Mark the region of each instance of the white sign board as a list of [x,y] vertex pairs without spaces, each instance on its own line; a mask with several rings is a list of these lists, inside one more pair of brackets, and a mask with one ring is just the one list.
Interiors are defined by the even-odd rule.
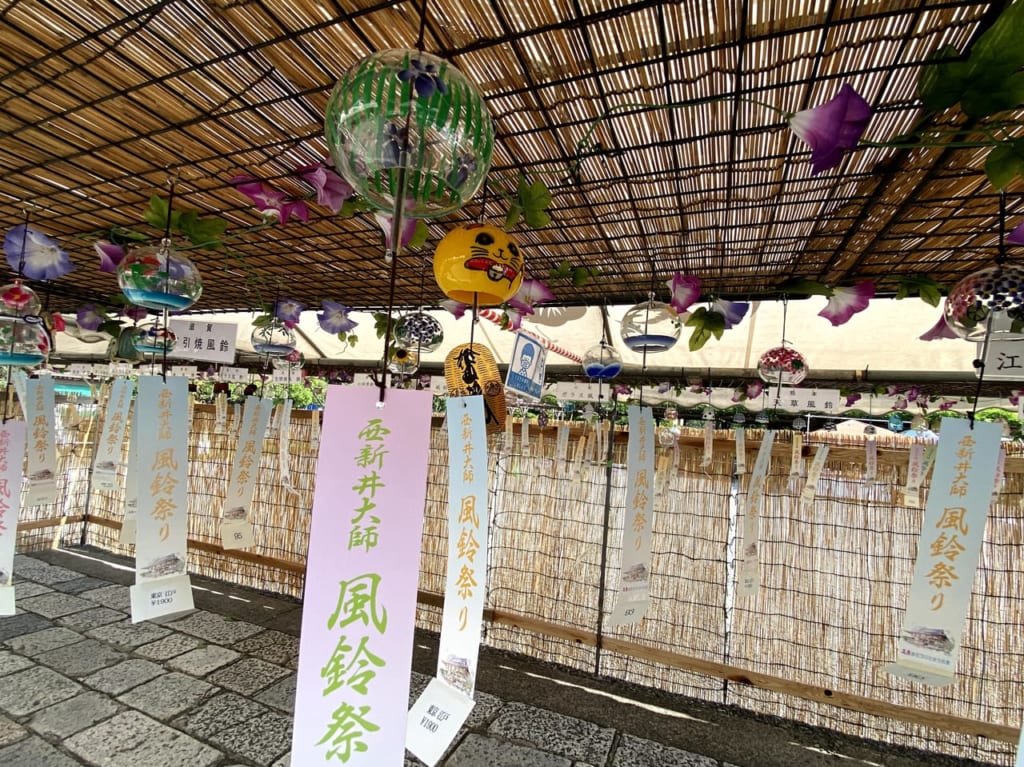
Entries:
[[176,344],[173,350],[168,353],[168,358],[196,360],[212,362],[229,363],[234,361],[236,344],[237,324],[191,320],[183,318],[171,318],[168,325],[176,338]]

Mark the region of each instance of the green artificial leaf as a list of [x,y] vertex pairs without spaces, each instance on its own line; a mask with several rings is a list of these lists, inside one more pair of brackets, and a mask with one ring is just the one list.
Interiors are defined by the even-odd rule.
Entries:
[[194,210],[185,210],[178,213],[177,226],[178,230],[187,235],[195,225],[199,217],[198,212]]
[[389,315],[385,313],[378,312],[373,314],[375,330],[378,338],[384,338],[388,331]]
[[544,210],[537,210],[525,209],[523,215],[525,222],[532,228],[542,228],[548,225],[551,221],[550,215]]
[[712,336],[720,340],[725,330],[725,318],[723,314],[714,311],[710,311],[705,307],[700,307],[692,313],[685,323],[686,326],[693,327],[694,331],[689,340],[689,351],[696,351],[703,347]]
[[144,242],[150,239],[149,235],[129,229],[121,227],[113,227],[110,232],[111,241],[118,243],[137,242]]
[[[520,214],[530,228],[541,228],[550,223],[551,219],[546,210],[552,201],[551,193],[543,181],[527,182],[525,176],[521,175],[517,187],[517,203],[513,202],[506,220],[506,229],[511,228],[508,222],[513,221],[512,226],[518,222]],[[513,212],[517,213],[513,218]]]
[[429,236],[429,229],[423,220],[417,220],[415,229],[412,237],[406,247],[421,247],[426,243]]
[[143,215],[146,222],[155,229],[165,230],[167,226],[167,219],[169,210],[167,201],[157,195],[154,195],[150,197],[149,206],[145,211]]
[[120,333],[121,327],[120,321],[116,319],[108,319],[100,324],[97,330],[100,332],[109,334],[116,337]]
[[573,278],[574,269],[568,261],[564,260],[555,268],[549,269],[548,276],[548,280],[569,279]]
[[344,201],[338,213],[339,217],[352,217],[358,213],[371,211],[372,207],[366,199],[357,195],[353,195]]
[[895,299],[901,299],[915,295],[919,297],[931,306],[938,306],[942,298],[943,287],[927,275],[912,275],[900,279]]
[[1014,143],[1004,142],[991,150],[986,160],[985,171],[990,183],[997,189],[1003,189],[1019,174],[1024,176],[1024,155],[1016,149]]
[[506,231],[513,229],[517,224],[523,212],[523,208],[519,203],[513,202],[510,206],[506,216],[504,227]]
[[572,270],[571,283],[574,287],[581,287],[587,284],[590,280],[592,275],[590,269],[583,267],[577,267]]
[[265,327],[271,324],[274,318],[274,317],[267,313],[264,313],[254,319],[251,324],[254,327]]
[[815,281],[803,279],[793,279],[785,283],[779,288],[783,293],[805,295],[819,295],[831,297],[833,293],[833,289],[825,284]]
[[993,24],[986,30],[972,47],[968,59],[971,81],[983,75],[993,78],[1006,76],[1024,67],[1024,45],[1020,45],[1024,37],[1024,3],[1017,1],[1007,6]]
[[188,238],[192,244],[212,249],[222,246],[221,238],[226,230],[228,223],[225,219],[217,217],[208,217],[194,220],[187,229],[183,223],[179,223],[179,228]]
[[932,53],[918,80],[918,95],[927,110],[934,111],[942,111],[956,104],[965,90],[967,79],[967,62],[957,59],[959,53],[954,46],[948,45]]
[[353,347],[357,345],[358,339],[358,335],[352,333],[347,336],[347,343]]

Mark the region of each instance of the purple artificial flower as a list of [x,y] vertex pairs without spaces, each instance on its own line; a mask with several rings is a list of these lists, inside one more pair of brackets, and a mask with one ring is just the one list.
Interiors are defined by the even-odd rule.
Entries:
[[703,394],[711,394],[711,387],[707,386],[702,383],[698,383],[700,384],[695,384],[689,387],[688,391],[692,393]]
[[946,321],[944,312],[943,312],[934,326],[919,337],[922,341],[930,341],[945,338],[949,338],[953,339],[958,338],[957,334],[950,327]]
[[274,307],[274,316],[285,324],[286,327],[291,328],[298,324],[304,305],[298,302],[290,299],[284,299],[277,301]]
[[658,394],[664,394],[668,392],[672,389],[672,384],[669,382],[663,382],[659,384],[656,390]]
[[531,307],[524,310],[511,306],[504,311],[502,327],[506,329],[511,330],[520,330],[522,322],[525,315],[534,313]]
[[[377,222],[383,231],[385,239],[385,248],[389,251],[393,250],[391,238],[392,237],[393,215],[375,211],[374,215]],[[417,223],[416,219],[406,216],[401,220],[400,247],[407,246],[415,234]]]
[[623,396],[631,394],[632,390],[630,386],[623,384],[618,384],[612,388],[612,393],[615,395],[621,395]]
[[863,396],[859,393],[854,392],[846,395],[845,398],[845,407],[850,407],[860,400]]
[[893,403],[893,409],[900,410],[906,410],[909,405],[908,399],[904,396],[901,395],[894,398]]
[[851,287],[839,287],[835,288],[826,306],[818,315],[829,320],[834,327],[844,324],[856,313],[866,309],[875,292],[874,283],[867,279]]
[[518,291],[507,303],[524,314],[534,314],[534,305],[554,300],[555,295],[544,283],[539,280],[527,278],[522,283]]
[[856,147],[872,115],[872,107],[848,84],[844,84],[837,95],[827,103],[795,113],[789,120],[790,129],[812,149],[812,176],[837,166],[841,161],[845,151]]
[[948,411],[952,409],[955,404],[956,406],[957,400],[945,400],[940,403],[939,408],[940,411]]
[[1011,244],[1024,245],[1024,222],[1015,227],[1006,237],[1006,242]]
[[713,302],[712,311],[719,313],[725,318],[725,329],[730,329],[739,324],[745,316],[751,305],[747,302],[734,302],[718,299]]
[[107,318],[104,312],[98,308],[95,304],[86,304],[78,309],[76,315],[76,320],[79,328],[83,330],[96,331]]
[[900,386],[896,384],[891,384],[886,387],[886,394],[889,396],[895,396],[901,392],[902,390]]
[[317,193],[317,203],[337,214],[346,200],[354,195],[355,191],[351,185],[333,170],[320,163],[297,170],[298,175],[315,189]]
[[14,227],[6,233],[3,245],[8,264],[15,273],[32,280],[45,280],[56,279],[68,273],[74,268],[67,253],[60,248],[56,241],[32,227],[23,224]]
[[147,308],[139,305],[131,305],[122,309],[123,315],[137,322],[144,319],[148,314]]
[[764,389],[764,382],[760,380],[756,380],[746,384],[745,391],[747,399],[755,399],[761,395]]
[[263,218],[265,223],[286,223],[292,216],[304,222],[308,220],[308,209],[304,201],[287,199],[283,193],[247,175],[238,175],[228,181],[241,193],[250,199]]
[[347,316],[351,309],[340,303],[324,299],[322,302],[323,312],[317,316],[321,328],[329,333],[336,334],[347,333],[359,324]]
[[412,80],[412,86],[417,98],[428,99],[437,91],[443,94],[447,94],[448,90],[447,86],[438,74],[436,65],[432,63],[425,63],[419,59],[410,59],[410,68],[399,71],[398,76],[401,81]]
[[100,260],[99,271],[110,273],[115,273],[125,254],[123,247],[105,240],[99,240],[94,243],[95,250]]
[[700,297],[701,283],[698,277],[677,272],[666,284],[671,291],[670,306],[679,314],[684,313]]
[[1017,406],[1020,398],[1023,393],[1024,395],[1024,390],[1018,390],[1009,397],[1009,401],[1011,405]]
[[461,319],[468,307],[468,305],[451,299],[446,299],[439,302],[439,305],[444,309],[451,313],[456,319]]

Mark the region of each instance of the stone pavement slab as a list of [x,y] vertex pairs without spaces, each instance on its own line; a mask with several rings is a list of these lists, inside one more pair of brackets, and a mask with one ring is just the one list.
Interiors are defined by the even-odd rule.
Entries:
[[83,758],[87,763],[112,767],[211,767],[224,756],[215,749],[196,740],[137,711],[126,711],[104,722],[79,733],[65,741],[66,747]]
[[254,696],[259,701],[282,711],[292,714],[294,710],[297,680],[297,675],[293,673]]
[[264,630],[261,626],[244,621],[231,619],[205,611],[200,610],[186,617],[167,624],[171,628],[193,635],[212,643],[224,645],[230,645],[247,638]]
[[178,633],[172,633],[156,641],[141,646],[134,650],[136,654],[149,659],[159,661],[170,659],[201,646],[203,641],[189,635]]
[[96,605],[92,602],[73,595],[56,592],[51,592],[36,596],[18,600],[18,607],[22,609],[36,613],[48,618],[56,618],[76,612],[89,609]]
[[223,692],[212,697],[193,710],[179,717],[172,722],[175,726],[188,732],[198,738],[208,739],[220,732],[270,712],[269,708],[255,701],[232,692]]
[[128,617],[125,613],[101,606],[94,606],[89,609],[62,616],[55,621],[56,624],[81,632],[108,624],[126,620]]
[[165,673],[165,668],[161,665],[144,659],[130,658],[118,664],[99,671],[83,680],[85,684],[102,692],[113,695],[118,695],[153,679]]
[[659,743],[625,734],[623,734],[617,747],[610,767],[719,767],[718,761],[699,754],[669,747]]
[[572,767],[572,761],[568,758],[525,746],[519,745],[474,733],[469,733],[445,762],[445,767]]
[[82,592],[78,595],[102,606],[127,612],[130,611],[130,593],[128,587],[120,585],[110,585],[99,588]]
[[177,672],[171,672],[155,678],[119,696],[118,700],[158,719],[165,720],[183,712],[196,705],[216,691],[215,687],[205,682]]
[[81,641],[86,638],[81,634],[63,627],[54,627],[47,621],[47,628],[13,637],[5,642],[6,646],[20,654],[33,657],[65,645]]
[[167,660],[165,665],[169,668],[194,676],[201,677],[227,665],[241,657],[239,652],[217,645],[208,645],[190,651]]
[[578,760],[596,764],[606,764],[616,730],[602,727],[594,723],[516,702],[509,702],[502,706],[488,728],[488,734],[523,743],[528,743],[540,749],[562,755],[572,760]]
[[275,630],[267,630],[252,637],[235,643],[234,648],[239,651],[271,663],[295,669],[298,663],[299,642],[298,637]]
[[[82,688],[78,683],[48,668],[37,666],[4,676],[0,686],[0,708],[9,715],[22,716],[51,705],[76,695]],[[0,765],[5,763],[0,759]]]
[[83,576],[69,580],[56,583],[53,584],[53,589],[62,592],[69,594],[77,594],[110,585],[109,581],[102,580],[97,578]]
[[15,637],[35,632],[52,627],[52,623],[41,615],[23,612],[12,616],[8,616],[0,619],[0,642],[4,642]]
[[16,654],[9,650],[0,650],[0,677],[35,665],[31,660]]
[[110,624],[89,630],[85,632],[89,636],[127,650],[155,641],[170,634],[170,630],[153,623],[145,622],[134,624],[128,620],[118,623]]
[[30,581],[26,581],[15,576],[14,582],[15,584],[15,595],[17,600],[52,592],[52,588],[48,586]]
[[67,755],[61,752],[38,736],[33,736],[21,740],[9,746],[0,749],[0,764],[4,767],[79,767],[81,763]]
[[0,747],[6,746],[23,738],[29,733],[24,727],[5,716],[0,715]]
[[246,720],[220,732],[211,738],[212,742],[226,752],[244,757],[262,765],[271,763],[290,750],[292,731],[292,719],[275,712],[270,712],[260,716]]
[[15,574],[41,584],[51,585],[80,578],[81,574],[76,571],[57,566],[45,565],[39,568],[20,569],[16,561],[14,569]]
[[233,664],[210,674],[207,678],[210,682],[245,695],[252,695],[268,687],[273,683],[291,673],[289,669],[262,661],[257,658],[243,658]]
[[115,715],[121,708],[108,697],[99,693],[88,691],[36,712],[28,722],[28,726],[39,734],[53,736],[62,740],[84,729]]
[[124,653],[94,639],[87,639],[83,641],[66,645],[35,656],[37,661],[65,675],[76,678],[88,675],[119,662],[125,658]]

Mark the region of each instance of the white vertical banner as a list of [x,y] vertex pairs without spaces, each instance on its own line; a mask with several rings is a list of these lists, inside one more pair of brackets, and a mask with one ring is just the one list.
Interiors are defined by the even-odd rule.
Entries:
[[26,506],[56,503],[57,497],[57,487],[56,424],[54,382],[51,375],[27,379],[25,409],[28,427],[27,464],[28,489],[25,501]]
[[16,546],[17,525],[20,508],[23,458],[25,453],[27,426],[25,422],[9,420],[0,425],[0,615],[15,615],[15,588],[12,582],[13,569]]
[[99,489],[112,490],[118,486],[118,472],[123,463],[122,457],[134,383],[127,379],[120,378],[113,380],[109,397],[106,404],[103,424],[96,449],[92,473],[92,486]]
[[629,431],[628,435],[626,497],[623,519],[623,531],[618,593],[615,606],[608,616],[608,625],[612,627],[638,622],[643,618],[649,599],[652,525],[654,493],[654,422],[652,408],[630,405],[628,409]]
[[824,467],[829,451],[829,445],[819,445],[816,451],[815,456],[808,470],[804,486],[801,492],[799,502],[803,513],[808,515],[812,506],[816,496],[817,484],[823,471]]
[[483,396],[448,398],[447,421],[449,463],[447,579],[436,676],[410,710],[407,727],[406,748],[430,767],[434,767],[454,739],[472,709],[485,598],[488,537],[488,458]]
[[139,425],[138,407],[137,403],[132,406],[130,434],[126,472],[123,521],[119,536],[119,544],[135,546],[137,538],[137,518],[139,495],[139,463],[138,459]]
[[260,468],[264,436],[272,410],[272,401],[249,395],[245,401],[239,434],[226,496],[224,502],[220,528],[222,544],[225,549],[238,549],[250,547],[254,544],[254,532],[250,517],[250,509]]
[[432,394],[428,391],[387,389],[384,407],[379,407],[380,390],[373,387],[329,387],[315,485],[301,633],[291,763],[297,766],[340,762],[350,767],[402,767],[404,760],[424,507],[429,453]]
[[190,580],[186,571],[187,553],[188,469],[188,381],[180,377],[143,376],[138,379],[138,393],[135,414],[140,423],[137,456],[137,480],[139,488],[136,551],[136,584],[130,588],[132,623],[194,609]]
[[749,483],[744,512],[744,523],[742,541],[742,556],[738,569],[738,596],[752,596],[757,593],[760,584],[758,551],[759,537],[759,521],[764,493],[764,487],[771,460],[771,455],[775,432],[770,430],[764,432]]
[[940,435],[935,473],[937,480],[930,491],[923,517],[914,573],[897,650],[898,661],[883,668],[890,674],[936,686],[944,686],[953,682],[960,649],[960,640],[967,613],[995,478],[1002,430],[998,424],[976,421],[972,428],[968,419],[945,419]]

